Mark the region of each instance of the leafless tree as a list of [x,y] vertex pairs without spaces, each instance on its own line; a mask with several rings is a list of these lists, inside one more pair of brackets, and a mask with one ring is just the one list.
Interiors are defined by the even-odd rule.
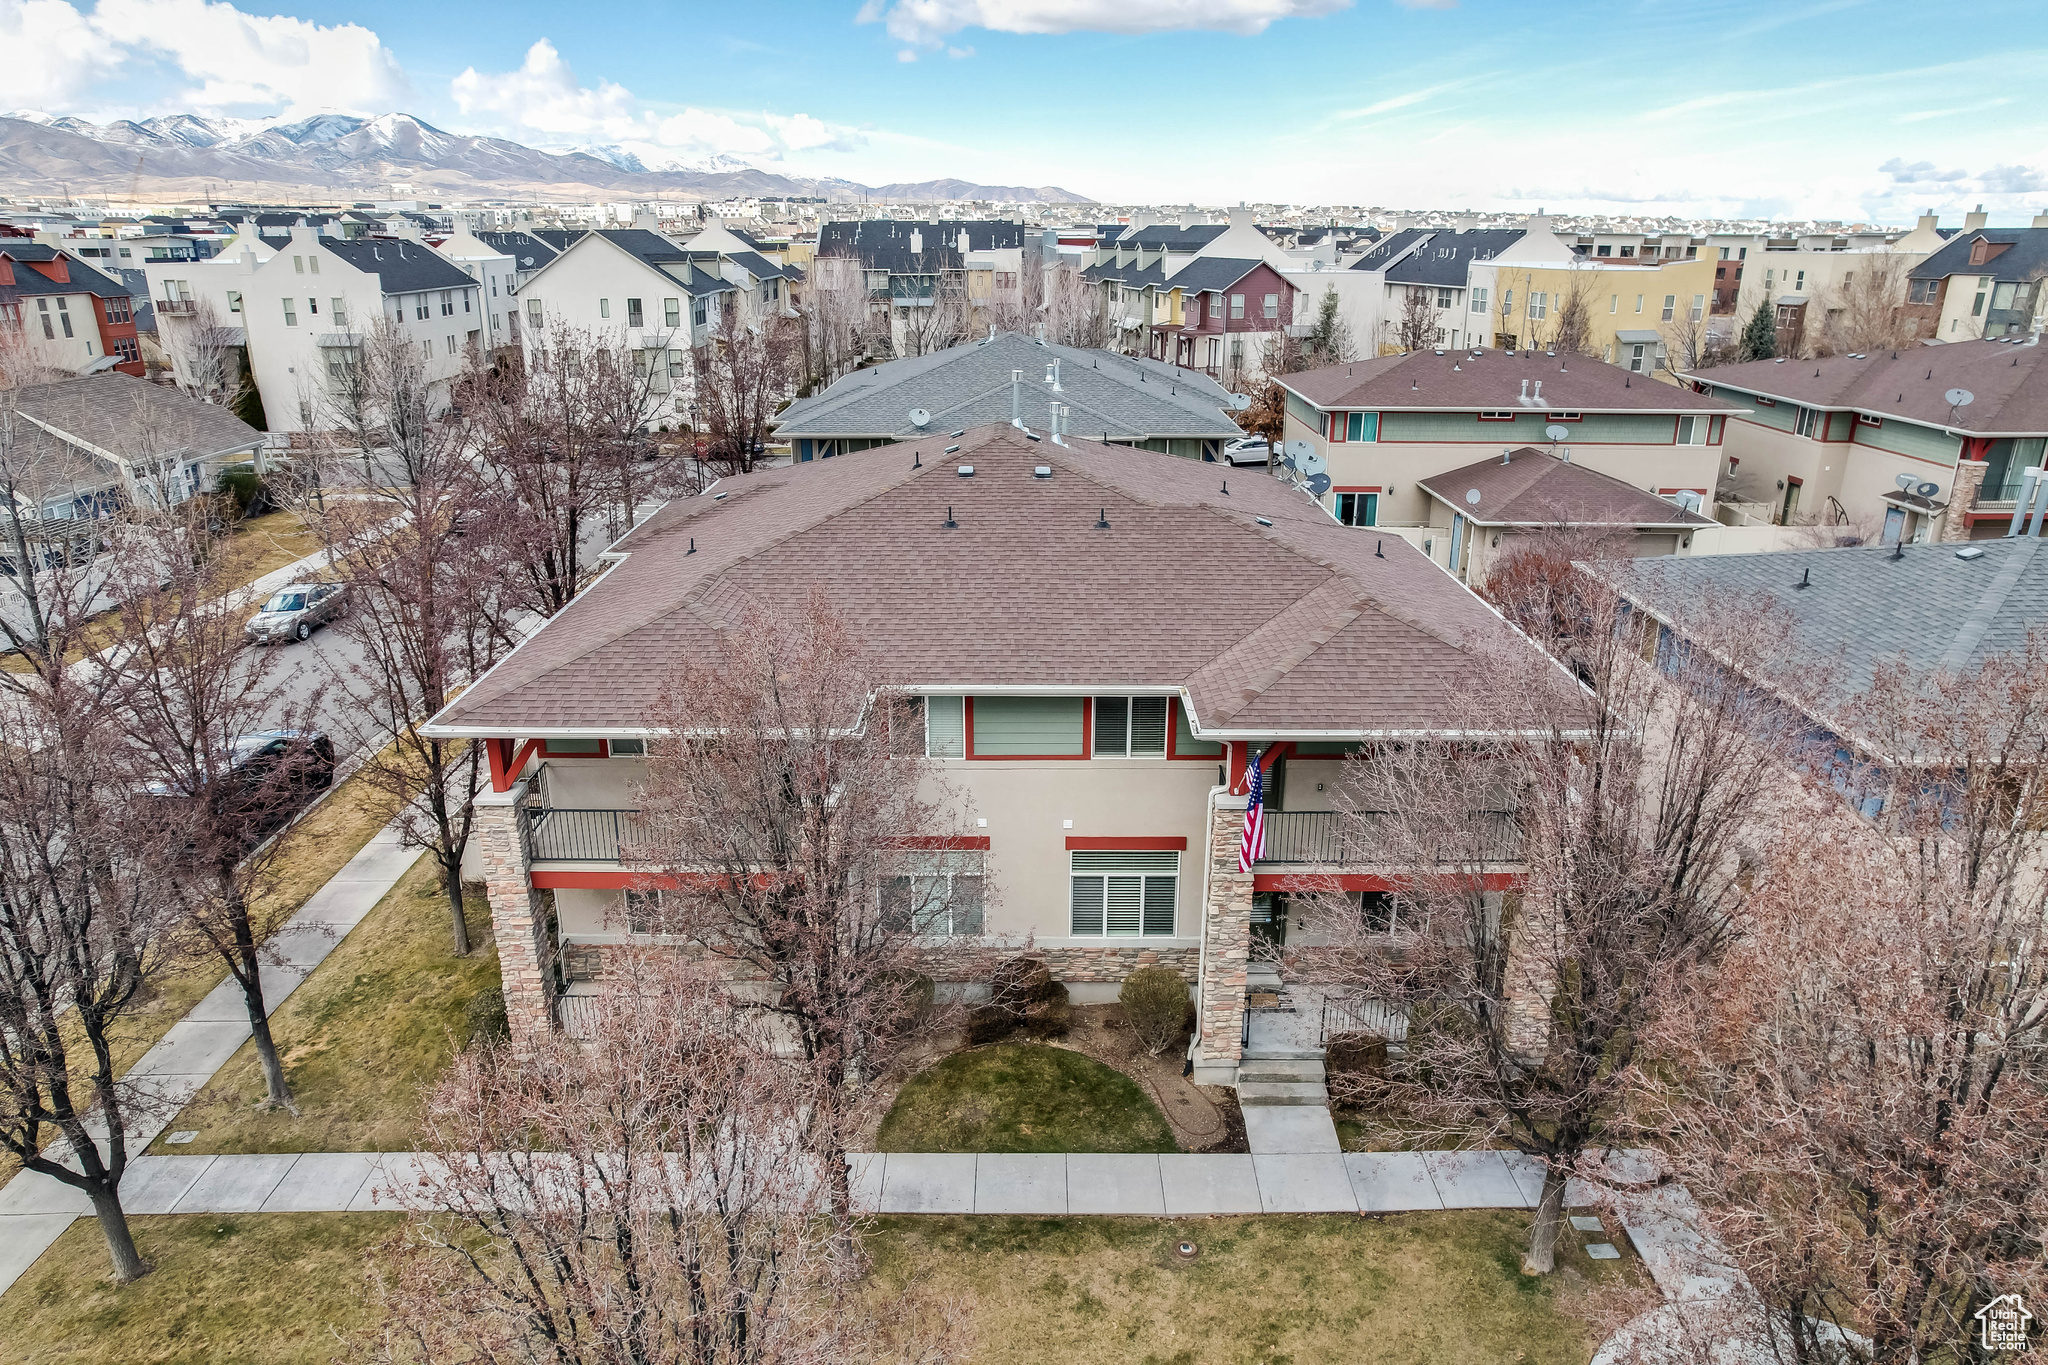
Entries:
[[1856,269],[1844,272],[1841,280],[1818,292],[1810,306],[1819,316],[1819,326],[1808,329],[1805,348],[1809,357],[1894,350],[1912,344],[1912,323],[1903,315],[1909,266],[1905,257],[1888,251],[1857,255]]
[[170,350],[188,393],[211,403],[233,409],[250,381],[241,363],[242,343],[238,338],[239,329],[223,324],[211,299],[202,298],[193,304],[193,312],[168,328],[160,321],[160,329],[171,332]]
[[801,340],[797,328],[785,318],[771,317],[749,326],[729,312],[700,354],[697,390],[709,437],[708,457],[721,469],[742,473],[752,471],[756,460],[755,446],[765,438],[769,421],[794,389],[801,360]]
[[391,1364],[553,1362],[557,1365],[837,1365],[837,1361],[940,1365],[958,1357],[959,1330],[916,1304],[884,1304],[861,1292],[859,1255],[825,1217],[828,1189],[800,1138],[808,1095],[801,1073],[776,1061],[760,1023],[739,1014],[723,984],[678,956],[641,953],[614,960],[620,990],[598,1002],[585,1040],[543,1036],[528,1050],[477,1048],[460,1055],[426,1107],[422,1178],[396,1186],[397,1202],[413,1215],[396,1267],[378,1278],[387,1315],[362,1354]]
[[1084,279],[1078,265],[1063,261],[1049,268],[1046,274],[1042,309],[1047,341],[1057,344],[1093,349],[1105,347],[1108,337],[1107,323],[1100,287]]
[[1599,286],[1599,273],[1578,258],[1567,268],[1565,282],[1557,297],[1554,329],[1550,341],[1551,348],[1561,353],[1593,355],[1592,327],[1593,301]]
[[957,255],[943,251],[929,251],[912,255],[903,273],[891,272],[892,338],[900,355],[908,357],[932,354],[959,344],[967,339],[969,316],[966,275]]
[[1881,1362],[1976,1359],[1974,1312],[2001,1294],[2048,1297],[2048,993],[2048,884],[2043,874],[2048,828],[2041,784],[2048,744],[2048,642],[2036,631],[2013,650],[1958,673],[1887,664],[1839,716],[1853,743],[1819,769],[1806,804],[1769,845],[1725,963],[1712,978],[1686,983],[1651,1041],[1660,1056],[1643,1121],[1657,1132],[1799,1360],[1819,1359],[1823,1340],[1846,1340],[1840,1358]]
[[[1503,348],[1513,347],[1518,341],[1533,346],[1535,342],[1533,323],[1531,327],[1532,336],[1521,338],[1512,329],[1516,291],[1514,276],[1496,273],[1496,297],[1492,306],[1497,322],[1494,344]],[[1532,277],[1525,272],[1521,279],[1521,290],[1526,308]]]
[[801,340],[803,345],[802,384],[816,389],[828,386],[859,363],[865,347],[865,331],[870,311],[864,272],[855,258],[841,256],[815,259],[798,308],[802,316]]
[[1388,1121],[1419,1142],[1503,1143],[1542,1162],[1545,1174],[1525,1264],[1536,1274],[1553,1270],[1566,1183],[1586,1151],[1613,1143],[1641,1062],[1642,1042],[1681,983],[1712,967],[1748,894],[1743,840],[1797,735],[1772,702],[1708,654],[1742,665],[1783,647],[1784,627],[1753,611],[1710,604],[1692,627],[1701,648],[1657,659],[1612,592],[1585,574],[1505,576],[1528,590],[1506,610],[1553,654],[1503,650],[1479,667],[1446,726],[1467,739],[1386,747],[1353,761],[1339,801],[1343,861],[1400,867],[1391,903],[1332,892],[1315,897],[1303,925],[1330,945],[1301,951],[1303,969],[1356,996],[1366,1017],[1380,1017],[1393,1059],[1383,1073],[1349,1083],[1350,1099],[1384,1107]]
[[835,1218],[851,1213],[845,1153],[857,1112],[909,1042],[933,1026],[936,1013],[916,1008],[918,972],[932,937],[980,934],[984,884],[979,854],[965,847],[958,802],[925,752],[923,699],[894,696],[848,624],[815,595],[790,611],[752,610],[683,662],[651,722],[658,729],[642,799],[647,840],[632,852],[635,864],[661,892],[657,927],[732,965],[746,1007],[775,1020],[809,1085],[806,1141],[823,1164]]
[[[104,541],[121,533],[118,517],[52,517],[49,510],[73,511],[73,494],[81,479],[98,481],[89,461],[19,413],[14,391],[0,391],[0,560],[5,560],[6,581],[0,584],[0,637],[29,664],[34,678],[44,688],[54,687],[68,654],[80,644],[105,580],[104,567],[94,563]],[[16,675],[0,673],[0,689]]]
[[162,873],[179,856],[175,836],[137,794],[147,773],[124,743],[102,693],[88,678],[62,668],[0,695],[6,718],[0,725],[0,1146],[29,1170],[86,1193],[108,1244],[116,1279],[125,1283],[147,1273],[127,1224],[118,1189],[130,1163],[130,1130],[148,1103],[120,1081],[115,1058],[122,1024],[167,964],[172,914]]
[[68,372],[50,363],[37,348],[31,338],[17,304],[11,302],[0,306],[0,391],[62,380],[71,377]]
[[1661,324],[1659,329],[1670,370],[1683,373],[1689,373],[1722,363],[1726,357],[1723,349],[1709,329],[1705,317],[1695,318],[1688,312],[1675,312],[1672,322]]
[[359,776],[397,808],[399,830],[408,844],[429,850],[439,864],[449,905],[454,952],[469,952],[460,881],[461,860],[473,827],[473,802],[481,783],[482,747],[423,736],[417,724],[499,659],[514,637],[511,615],[519,604],[509,561],[522,547],[501,542],[500,508],[480,462],[471,458],[463,431],[430,413],[431,389],[419,379],[410,346],[374,361],[379,388],[360,383],[363,408],[377,413],[405,476],[375,493],[331,501],[321,526],[335,574],[349,592],[349,611],[336,629],[356,644],[358,656],[334,681],[347,700],[356,741],[367,755]]
[[1430,288],[1423,286],[1404,286],[1402,290],[1399,312],[1390,323],[1392,344],[1402,352],[1427,349],[1435,345],[1439,333]]
[[204,504],[189,502],[176,512],[155,515],[131,537],[151,552],[123,556],[112,572],[123,643],[107,652],[107,684],[127,739],[156,778],[164,828],[184,839],[185,849],[160,872],[179,912],[173,932],[185,956],[218,956],[241,990],[270,1105],[290,1107],[290,1093],[270,1030],[261,968],[277,956],[260,946],[255,905],[280,872],[281,845],[267,837],[283,825],[305,797],[313,755],[301,744],[277,761],[250,765],[245,736],[273,729],[296,730],[318,694],[287,700],[287,681],[269,652],[245,649],[242,607],[233,596],[233,566],[216,555],[193,554],[190,548],[203,537]]

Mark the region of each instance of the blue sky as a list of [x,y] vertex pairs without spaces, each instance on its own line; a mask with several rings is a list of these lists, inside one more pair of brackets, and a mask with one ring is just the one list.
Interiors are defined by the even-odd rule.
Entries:
[[1978,0],[1958,23],[1937,7],[1886,0],[1586,0],[779,0],[748,5],[580,3],[296,3],[282,15],[245,0],[0,0],[0,47],[40,57],[0,70],[0,105],[104,118],[180,110],[253,117],[335,110],[414,113],[450,131],[492,133],[547,147],[624,144],[652,164],[730,154],[773,168],[879,183],[947,175],[1003,184],[1053,184],[1110,201],[1217,204],[1241,199],[1415,206],[1866,218],[1900,223],[1927,207],[1952,216],[1982,201],[2000,224],[2048,209],[2048,121],[2036,93],[2048,50],[2041,0]]

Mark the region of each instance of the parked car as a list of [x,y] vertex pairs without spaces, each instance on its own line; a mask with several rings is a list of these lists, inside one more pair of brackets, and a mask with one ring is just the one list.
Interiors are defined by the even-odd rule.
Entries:
[[274,593],[246,625],[246,636],[251,642],[268,645],[286,639],[307,640],[316,627],[332,621],[346,609],[347,591],[341,584],[293,584]]
[[1271,461],[1271,443],[1263,437],[1244,437],[1226,443],[1223,448],[1224,460],[1233,465],[1267,465]]
[[325,732],[279,729],[238,736],[231,744],[226,774],[200,791],[189,791],[179,783],[161,780],[148,784],[147,793],[154,798],[206,801],[229,822],[241,821],[244,836],[252,845],[290,820],[334,780],[336,765],[334,745]]

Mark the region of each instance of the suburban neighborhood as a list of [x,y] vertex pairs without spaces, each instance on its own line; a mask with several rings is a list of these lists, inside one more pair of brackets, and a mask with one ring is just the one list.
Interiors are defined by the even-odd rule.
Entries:
[[[1889,0],[1800,12],[1739,0],[1711,14],[1464,4],[816,6],[688,15],[675,38],[518,7],[297,17],[153,0],[1,0],[0,421],[0,1362],[552,1365],[1407,1365],[2019,1365],[2048,1346],[2048,524],[2048,144],[2031,105],[1994,95],[2038,66],[2018,0],[1972,16],[1996,52]],[[1213,75],[1232,100],[1163,124],[1156,92]]]

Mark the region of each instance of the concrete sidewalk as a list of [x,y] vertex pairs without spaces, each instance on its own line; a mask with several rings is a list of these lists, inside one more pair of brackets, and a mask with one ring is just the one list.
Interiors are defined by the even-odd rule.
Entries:
[[[210,992],[126,1074],[138,1096],[127,1112],[127,1139],[131,1153],[143,1150],[246,1041],[251,1032],[240,988],[229,976]],[[418,859],[422,851],[402,848],[394,830],[381,830],[268,941],[269,959],[261,967],[266,1003],[273,1012]],[[0,1293],[4,1291],[52,1243],[72,1218],[86,1215],[90,1207],[83,1194],[45,1175],[22,1171],[0,1191]],[[162,1162],[212,1162],[215,1158],[133,1157],[122,1187],[124,1206],[132,1213],[169,1211],[137,1202],[152,1199]],[[222,1175],[238,1189],[259,1177],[255,1168],[227,1167]],[[274,1157],[236,1157],[233,1162],[275,1162]]]

